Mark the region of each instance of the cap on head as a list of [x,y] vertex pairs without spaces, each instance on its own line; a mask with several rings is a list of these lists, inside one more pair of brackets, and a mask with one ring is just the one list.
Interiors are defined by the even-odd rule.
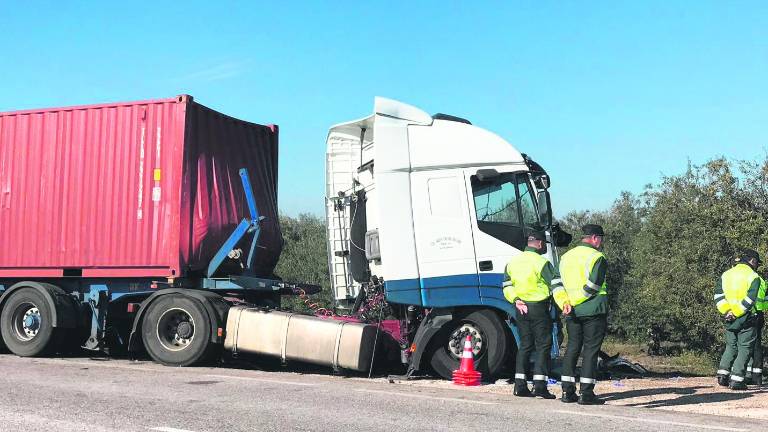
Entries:
[[758,252],[752,249],[744,248],[739,252],[737,260],[745,263],[751,260],[751,259],[755,259],[758,264],[762,263],[761,262],[760,256]]
[[593,235],[604,236],[604,231],[602,227],[602,226],[595,224],[587,224],[582,227],[582,231],[584,236],[589,236]]
[[542,241],[546,241],[546,236],[544,232],[542,231],[530,231],[528,234],[527,241],[536,241],[538,240]]

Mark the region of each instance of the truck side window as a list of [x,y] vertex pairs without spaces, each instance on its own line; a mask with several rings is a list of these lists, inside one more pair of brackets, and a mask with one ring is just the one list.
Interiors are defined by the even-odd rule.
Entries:
[[472,190],[478,227],[483,232],[520,250],[524,247],[523,228],[519,206],[518,183],[520,177],[514,174],[505,174],[491,181],[481,181],[475,176],[471,177]]
[[473,190],[477,220],[485,222],[510,223],[519,225],[520,221],[518,211],[516,204],[517,197],[514,182],[509,180],[501,182],[479,182],[474,175],[472,178]]

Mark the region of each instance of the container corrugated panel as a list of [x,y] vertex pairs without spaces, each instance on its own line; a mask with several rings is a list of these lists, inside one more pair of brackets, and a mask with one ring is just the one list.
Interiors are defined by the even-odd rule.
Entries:
[[194,102],[188,95],[171,99],[0,113],[0,277],[60,277],[69,269],[85,277],[178,277],[202,270],[241,219],[250,216],[238,172],[240,168],[248,168],[261,216],[265,216],[257,259],[259,275],[270,275],[277,261],[282,243],[277,217],[277,126],[263,126],[231,118]]

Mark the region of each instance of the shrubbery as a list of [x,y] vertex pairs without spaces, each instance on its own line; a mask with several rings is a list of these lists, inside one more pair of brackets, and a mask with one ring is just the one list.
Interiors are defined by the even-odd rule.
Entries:
[[574,212],[564,218],[563,225],[577,234],[579,225],[588,221],[603,224],[607,232],[605,251],[610,263],[608,282],[611,302],[610,330],[614,335],[645,341],[651,328],[664,335],[664,339],[691,349],[713,352],[720,350],[723,338],[722,325],[714,307],[713,292],[717,278],[733,264],[734,255],[739,248],[749,247],[766,254],[768,243],[765,228],[768,224],[768,161],[731,163],[724,159],[715,159],[701,166],[691,166],[681,175],[663,177],[658,184],[650,185],[639,197],[624,193],[609,210],[602,212]]
[[[308,214],[301,214],[297,217],[280,215],[280,224],[284,240],[283,250],[278,264],[274,272],[286,281],[293,282],[302,282],[322,286],[322,293],[312,297],[312,301],[326,307],[332,304],[333,296],[330,286],[330,280],[328,270],[326,246],[326,232],[324,220],[314,215]],[[306,311],[304,304],[299,298],[284,297],[282,302],[284,306],[297,310]]]

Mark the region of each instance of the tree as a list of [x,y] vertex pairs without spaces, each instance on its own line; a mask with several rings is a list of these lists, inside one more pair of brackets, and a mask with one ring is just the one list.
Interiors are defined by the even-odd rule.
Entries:
[[[321,293],[312,297],[312,301],[323,307],[329,307],[333,302],[333,295],[331,291],[327,260],[326,242],[327,234],[324,220],[314,215],[308,214],[301,214],[297,217],[280,215],[280,222],[284,240],[283,250],[278,264],[274,273],[289,282],[302,282],[321,286]],[[305,303],[297,298],[284,297],[282,302],[285,307],[303,311],[307,310]]]
[[721,157],[700,166],[690,165],[684,174],[663,177],[658,184],[649,186],[638,199],[625,192],[606,212],[573,212],[563,219],[563,225],[572,230],[586,222],[601,223],[606,231],[605,253],[609,261],[608,285],[611,303],[610,330],[615,334],[643,340],[650,329],[660,329],[669,340],[691,348],[713,352],[720,349],[722,338],[722,323],[713,306],[712,293],[718,277],[733,264],[734,257],[740,248],[749,247],[765,253],[768,239],[764,232],[768,218],[768,161],[731,163]]

